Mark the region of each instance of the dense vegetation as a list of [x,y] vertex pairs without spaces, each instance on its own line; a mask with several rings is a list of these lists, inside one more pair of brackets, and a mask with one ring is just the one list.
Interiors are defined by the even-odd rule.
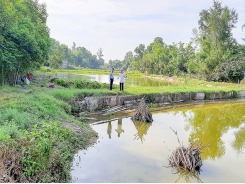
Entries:
[[162,38],[155,38],[154,42],[145,48],[144,44],[140,44],[135,50],[136,56],[133,58],[129,68],[152,74],[161,74],[170,76],[175,75],[180,75],[184,73],[199,75],[204,76],[204,79],[216,81],[228,81],[237,82],[244,78],[245,60],[245,46],[237,43],[232,34],[232,29],[234,28],[238,18],[238,15],[234,9],[230,9],[226,6],[223,7],[221,3],[217,1],[214,1],[213,6],[207,10],[202,10],[200,13],[200,18],[198,22],[199,28],[193,30],[194,37],[188,44],[180,43],[175,43],[171,45],[168,45],[164,43]]
[[98,50],[97,55],[94,55],[84,47],[76,47],[74,43],[73,49],[69,49],[67,45],[63,44],[60,44],[58,40],[52,39],[52,43],[49,52],[49,61],[45,64],[53,68],[60,68],[63,60],[67,60],[68,61],[70,66],[75,66],[81,68],[79,67],[86,68],[97,69],[104,65],[104,60],[102,59],[103,55],[102,52],[103,52],[101,48]]
[[[123,60],[109,60],[109,63],[104,63],[102,58],[103,56],[101,48],[97,53],[98,59],[84,48],[79,47],[74,50],[68,49],[68,47],[64,45],[60,45],[59,50],[66,55],[64,57],[73,67],[110,69],[112,67],[119,69],[123,68],[124,70],[133,71],[137,71],[148,74],[158,74],[168,76],[182,76],[187,74],[189,75],[202,77],[204,80],[238,82],[244,78],[245,64],[245,46],[238,43],[232,35],[232,29],[235,28],[238,18],[238,13],[233,9],[226,6],[222,6],[222,2],[214,1],[212,7],[207,10],[202,10],[199,15],[198,29],[193,29],[193,37],[189,43],[182,43],[182,42],[170,44],[164,43],[164,39],[160,37],[156,37],[152,43],[147,46],[140,44],[132,51],[127,52]],[[50,59],[50,63],[56,62],[50,58]],[[61,57],[58,61],[61,62]],[[60,54],[56,56],[62,56]]]
[[95,69],[109,69],[113,67],[117,69],[122,69],[130,71],[137,71],[147,74],[158,74],[168,76],[179,76],[188,75],[197,76],[207,80],[237,82],[244,78],[245,62],[245,46],[237,42],[232,34],[232,29],[235,28],[238,18],[238,14],[235,10],[221,4],[221,2],[214,1],[213,6],[206,10],[202,10],[199,15],[198,28],[193,29],[193,36],[189,43],[178,43],[166,44],[163,38],[157,37],[147,46],[140,44],[132,51],[127,52],[123,60],[110,60],[105,64],[103,57],[103,50],[99,48],[97,54],[93,54],[84,47],[76,47],[75,42],[71,50],[67,45],[59,43],[59,41],[49,38],[49,30],[46,25],[47,14],[45,4],[39,4],[37,0],[5,0],[0,2],[0,53],[1,85],[7,82],[13,83],[15,79],[25,76],[27,72],[31,72],[44,64],[56,69],[61,68],[63,59],[68,61],[68,69],[86,68]]
[[16,79],[25,74],[38,68],[43,65],[43,63],[47,61],[48,57],[48,52],[50,45],[49,29],[46,25],[47,14],[46,10],[46,6],[43,4],[39,4],[37,0],[1,0],[0,3],[0,63],[1,75],[0,80],[1,84],[7,83],[13,83],[15,78]]

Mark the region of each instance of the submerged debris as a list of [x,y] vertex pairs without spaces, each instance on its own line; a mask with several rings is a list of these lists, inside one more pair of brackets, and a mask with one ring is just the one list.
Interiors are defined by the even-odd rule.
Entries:
[[[202,165],[201,154],[201,150],[204,148],[209,146],[208,144],[204,146],[203,147],[201,141],[197,146],[193,146],[195,145],[195,142],[190,142],[189,146],[188,147],[184,147],[184,146],[180,144],[180,147],[179,147],[174,151],[172,153],[170,157],[169,158],[169,162],[171,166],[175,167],[188,171],[195,173],[199,171]],[[176,132],[173,130],[177,136],[177,130]],[[178,138],[178,142],[180,143],[179,140]]]
[[132,118],[134,120],[138,120],[144,122],[152,122],[153,120],[152,115],[148,109],[148,107],[146,103],[145,104],[145,100],[143,97],[141,101],[139,104],[137,109],[136,109],[135,113]]

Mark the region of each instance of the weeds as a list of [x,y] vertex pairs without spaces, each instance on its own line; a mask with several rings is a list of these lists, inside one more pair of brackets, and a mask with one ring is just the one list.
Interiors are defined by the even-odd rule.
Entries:
[[[22,159],[21,159],[23,166],[24,174],[28,177],[35,178],[35,180],[40,180],[43,178],[39,175],[49,175],[50,165],[51,164],[50,160],[53,156],[58,157],[57,152],[60,152],[59,157],[61,156],[63,151],[67,154],[71,154],[68,150],[64,149],[60,150],[56,148],[63,146],[72,135],[72,131],[64,128],[56,123],[43,123],[39,128],[36,124],[31,132],[24,131],[25,138],[24,136],[24,141],[27,146],[23,147],[22,152]],[[60,158],[55,162],[59,162],[64,159]],[[68,163],[59,163],[60,166]],[[71,160],[69,158],[66,162]],[[53,181],[48,181],[51,182]]]
[[[67,182],[71,180],[69,173],[71,160],[75,151],[73,146],[74,142],[79,140],[75,138],[72,131],[65,128],[61,125],[55,122],[53,123],[43,123],[40,125],[35,124],[32,131],[24,130],[21,136],[12,140],[13,136],[5,136],[4,140],[0,139],[0,145],[1,149],[0,160],[4,160],[7,164],[10,159],[11,167],[5,165],[5,169],[4,173],[8,174],[8,181],[13,182],[24,182],[28,181],[35,182]],[[12,167],[18,168],[18,172],[13,172]]]
[[108,88],[108,84],[102,83],[100,83],[96,81],[90,82],[92,81],[81,80],[77,80],[71,81],[63,79],[58,79],[54,82],[58,85],[62,86],[66,88],[68,88],[72,87],[76,89],[104,89],[102,88],[106,89]]

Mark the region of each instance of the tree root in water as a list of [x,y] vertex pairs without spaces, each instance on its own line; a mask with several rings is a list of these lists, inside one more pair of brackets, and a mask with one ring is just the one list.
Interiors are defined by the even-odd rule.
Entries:
[[138,107],[135,112],[132,118],[134,120],[136,120],[144,122],[153,122],[153,120],[152,115],[148,109],[148,107],[146,103],[145,102],[144,98],[143,97],[141,101],[138,106]]
[[[169,158],[169,162],[171,166],[195,173],[199,173],[200,169],[202,165],[201,154],[201,150],[210,145],[208,144],[204,146],[203,147],[201,142],[195,146],[196,142],[190,142],[189,146],[188,147],[184,147],[184,146],[180,144],[180,146],[175,150],[174,150]],[[177,135],[177,130],[176,132],[172,129],[176,135]],[[178,140],[179,144],[180,142],[178,136],[177,136]]]

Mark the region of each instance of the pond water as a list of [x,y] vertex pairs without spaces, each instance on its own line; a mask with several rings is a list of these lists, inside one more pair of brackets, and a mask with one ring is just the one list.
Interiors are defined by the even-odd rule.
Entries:
[[[211,104],[199,104],[178,108],[173,108],[163,111],[153,112],[153,123],[134,122],[129,118],[123,118],[105,123],[99,124],[91,124],[91,127],[98,133],[99,137],[96,144],[86,150],[81,150],[75,155],[71,172],[74,182],[82,183],[99,182],[121,182],[125,183],[130,182],[134,183],[177,182],[220,182],[224,183],[229,182],[245,182],[245,102],[243,101],[230,101]],[[186,174],[169,167],[168,158],[171,154],[179,145],[177,137],[172,130],[177,131],[178,136],[182,144],[187,147],[189,141],[194,141],[201,142],[205,145],[210,142],[210,147],[204,148],[201,155],[203,164],[199,175]]]
[[[158,86],[177,85],[177,83],[168,82],[166,81],[156,80],[144,77],[130,77],[130,76],[125,79],[125,87],[132,86]],[[69,73],[61,72],[63,73],[58,73],[57,72],[56,77],[61,78],[75,79],[78,80],[84,79],[92,81],[96,81],[100,83],[105,83],[109,84],[109,73],[108,75],[102,74],[89,74],[71,73],[67,72]],[[114,84],[118,84],[119,86],[119,78],[118,80],[116,75],[115,74]]]

